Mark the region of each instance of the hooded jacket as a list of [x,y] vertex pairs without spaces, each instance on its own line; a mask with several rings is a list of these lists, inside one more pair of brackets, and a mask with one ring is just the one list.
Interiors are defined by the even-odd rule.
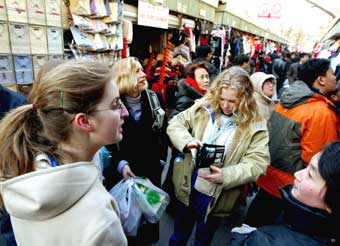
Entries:
[[[226,154],[222,168],[223,184],[212,184],[199,176],[195,182],[195,189],[204,194],[212,197],[207,210],[206,216],[211,213],[215,216],[220,217],[224,217],[230,215],[242,193],[244,184],[255,181],[260,175],[264,173],[269,163],[268,138],[268,132],[266,122],[263,120],[258,122],[250,123],[246,129],[237,128],[234,136]],[[173,144],[179,151],[183,152],[186,144],[195,139],[202,140],[203,135],[209,120],[211,116],[207,108],[194,104],[192,107],[176,115],[169,123],[167,132]],[[192,175],[195,168],[196,149],[192,149],[190,153],[185,153],[183,162],[174,164],[173,171],[173,180],[176,197],[188,207],[191,190]],[[210,173],[209,168],[200,168],[199,171],[206,174]],[[215,119],[218,120],[220,116],[220,112],[215,112]]]
[[295,81],[292,85],[285,90],[281,97],[280,103],[277,104],[270,118],[269,125],[269,135],[270,133],[269,147],[271,159],[271,164],[268,168],[265,176],[260,177],[257,183],[266,191],[278,197],[281,197],[276,187],[282,187],[292,183],[294,179],[293,174],[302,169],[309,163],[313,155],[320,151],[325,144],[337,140],[337,132],[336,128],[337,120],[336,114],[330,105],[332,104],[326,97],[318,93],[313,92],[303,81]]
[[113,198],[106,190],[101,183],[98,177],[99,173],[95,165],[91,162],[79,162],[46,169],[43,169],[25,174],[5,181],[1,183],[1,194],[6,208],[11,217],[12,224],[18,245],[33,246],[40,246],[47,245],[51,246],[70,245],[70,246],[111,245],[123,246],[127,245],[126,237],[123,232],[119,217],[119,210]]
[[[250,78],[252,83],[254,87],[254,95],[256,102],[257,102],[260,113],[267,121],[269,120],[270,116],[273,111],[275,107],[275,103],[277,100],[276,84],[276,80],[275,76],[270,74],[266,74],[262,72],[257,72],[250,76]],[[265,95],[263,92],[262,88],[264,83],[267,79],[272,79],[273,83],[273,95],[271,98]]]

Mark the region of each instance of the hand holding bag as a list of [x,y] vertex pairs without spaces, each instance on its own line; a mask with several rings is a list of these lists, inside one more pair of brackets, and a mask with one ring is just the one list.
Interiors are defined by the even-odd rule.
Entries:
[[140,208],[136,198],[133,189],[134,184],[135,186],[134,180],[131,178],[127,180],[123,179],[110,190],[110,194],[114,197],[117,203],[120,210],[120,219],[125,233],[129,236],[136,236],[141,219],[142,212]]

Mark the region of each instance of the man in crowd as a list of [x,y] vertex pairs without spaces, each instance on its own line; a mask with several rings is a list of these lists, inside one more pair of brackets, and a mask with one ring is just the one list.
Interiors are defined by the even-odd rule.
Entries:
[[247,217],[246,223],[256,227],[275,223],[282,210],[282,203],[280,194],[278,188],[294,182],[293,173],[302,169],[309,164],[312,156],[321,150],[326,143],[337,140],[337,117],[335,111],[330,106],[330,101],[325,97],[336,90],[336,81],[333,70],[330,66],[330,61],[326,59],[312,59],[299,66],[298,71],[298,80],[285,90],[281,98],[269,120],[269,131],[270,135],[269,146],[271,158],[271,164],[268,168],[266,174],[262,176],[257,180],[260,190],[250,206]]
[[288,70],[287,73],[287,77],[289,81],[289,84],[292,84],[297,78],[298,70],[298,66],[301,65],[307,61],[310,57],[311,56],[307,53],[303,53],[300,55],[300,59],[299,61],[292,64],[291,65]]
[[212,58],[212,50],[210,46],[206,44],[196,47],[196,58],[193,62],[193,64],[197,64],[198,63],[204,61],[207,63],[209,70],[209,74],[210,82],[212,82],[216,76],[217,76],[218,72],[217,68],[210,62]]
[[240,54],[236,56],[233,61],[233,65],[242,67],[244,69],[250,74],[251,74],[252,67],[251,66],[250,56],[244,54]]

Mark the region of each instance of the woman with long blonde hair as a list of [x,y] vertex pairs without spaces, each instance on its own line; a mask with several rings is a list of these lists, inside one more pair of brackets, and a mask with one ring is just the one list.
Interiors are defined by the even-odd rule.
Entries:
[[7,115],[0,123],[0,162],[1,196],[7,210],[10,215],[16,241],[20,245],[128,245],[119,220],[119,212],[114,200],[102,185],[99,179],[99,171],[92,161],[94,155],[101,146],[118,142],[122,139],[122,125],[128,113],[121,101],[117,87],[113,80],[112,70],[105,63],[84,61],[68,61],[44,73],[31,96],[32,104],[21,106]]
[[[206,94],[191,107],[175,116],[169,123],[167,132],[174,146],[184,154],[183,161],[174,165],[173,172],[173,179],[176,197],[179,201],[175,218],[174,232],[171,237],[169,245],[185,245],[196,222],[195,245],[209,245],[218,226],[221,217],[228,217],[238,204],[243,191],[243,185],[256,180],[260,175],[264,173],[269,163],[268,138],[268,132],[265,121],[258,112],[257,105],[253,97],[253,88],[248,75],[241,67],[231,67],[217,76]],[[198,148],[202,148],[203,144],[208,145],[214,145],[224,152],[218,153],[219,161],[214,163],[209,162],[207,166],[198,166],[203,162],[200,156],[196,154]]]

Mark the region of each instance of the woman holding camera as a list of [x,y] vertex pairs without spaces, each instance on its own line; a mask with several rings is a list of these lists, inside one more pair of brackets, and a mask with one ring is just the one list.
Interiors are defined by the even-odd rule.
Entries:
[[[241,197],[244,184],[255,181],[260,175],[264,173],[269,163],[268,138],[268,133],[265,120],[260,116],[253,94],[254,89],[247,74],[242,68],[232,67],[218,75],[205,96],[188,109],[175,116],[169,123],[167,132],[174,146],[184,153],[183,163],[175,163],[173,171],[173,179],[176,196],[179,202],[175,218],[174,232],[170,239],[169,245],[185,245],[196,222],[195,245],[210,245],[214,234],[219,224],[220,218],[229,216],[236,207]],[[221,163],[212,163],[206,167],[197,166],[198,161],[196,157],[197,148],[201,148],[204,144],[218,145],[225,149]]]

